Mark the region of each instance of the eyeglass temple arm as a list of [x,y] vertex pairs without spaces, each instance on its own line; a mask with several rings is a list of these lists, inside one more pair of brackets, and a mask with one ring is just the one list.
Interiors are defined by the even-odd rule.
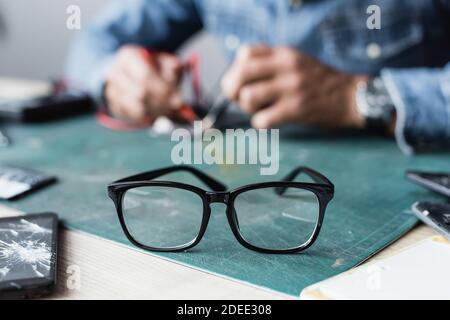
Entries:
[[294,180],[297,176],[301,174],[305,174],[311,178],[315,183],[323,184],[331,186],[333,186],[333,185],[330,180],[320,173],[310,168],[301,166],[295,169],[288,174],[283,180],[284,181],[294,181]]
[[138,174],[114,182],[117,183],[129,182],[138,181],[143,181],[152,180],[170,173],[181,171],[185,171],[191,173],[213,190],[213,191],[224,192],[228,189],[225,185],[208,175],[193,167],[187,166],[174,166],[170,167]]
[[[323,175],[316,171],[310,168],[301,166],[302,167],[298,167],[289,173],[282,181],[290,182],[294,181],[297,176],[301,174],[304,174],[310,177],[315,183],[322,184],[326,185],[332,188],[334,188],[334,186],[332,182],[327,178]],[[281,187],[276,189],[276,193],[280,195],[281,195],[285,192],[287,188],[283,187]]]

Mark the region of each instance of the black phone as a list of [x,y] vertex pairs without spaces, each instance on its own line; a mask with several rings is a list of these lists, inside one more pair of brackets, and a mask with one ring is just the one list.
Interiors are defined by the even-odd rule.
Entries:
[[57,181],[56,177],[35,170],[13,166],[4,166],[0,165],[0,200],[16,200],[32,192],[40,189]]
[[64,118],[92,111],[93,109],[93,103],[90,97],[83,93],[72,90],[65,92],[42,97],[39,97],[26,100],[8,101],[0,101],[0,119],[16,121],[28,123],[39,122],[45,122]]
[[41,297],[51,293],[56,283],[58,224],[58,219],[56,214],[50,213],[41,213],[0,219],[0,299],[17,299]]
[[450,197],[450,173],[436,173],[417,171],[407,171],[406,176],[412,181],[422,186],[439,193],[446,196]]

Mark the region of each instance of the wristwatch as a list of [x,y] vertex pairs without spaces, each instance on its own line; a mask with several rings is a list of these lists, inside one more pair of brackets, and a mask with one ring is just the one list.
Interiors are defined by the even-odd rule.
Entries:
[[383,81],[380,77],[369,78],[368,82],[359,82],[356,94],[356,103],[358,111],[362,117],[366,122],[367,130],[383,133],[387,131],[391,124],[395,113],[395,106],[387,90]]

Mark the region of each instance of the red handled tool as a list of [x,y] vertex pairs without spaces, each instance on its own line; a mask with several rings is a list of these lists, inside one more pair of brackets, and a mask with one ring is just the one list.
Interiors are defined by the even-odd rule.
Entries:
[[[97,121],[103,126],[113,130],[124,131],[140,130],[151,126],[153,121],[148,120],[137,123],[133,122],[133,123],[114,118],[104,111],[99,111],[97,114]],[[201,91],[200,72],[200,62],[198,54],[195,53],[190,55],[186,62],[185,68],[187,73],[191,78],[193,96],[195,105],[200,105],[202,93]],[[199,118],[195,111],[193,106],[189,104],[185,104],[179,109],[179,114],[184,121],[193,122]],[[155,64],[154,56],[152,52],[142,47],[141,54],[149,63]]]
[[[198,55],[194,53],[190,56],[186,62],[186,71],[191,77],[192,88],[193,94],[195,100],[194,103],[198,104],[200,100],[201,94],[201,90],[199,68],[199,60]],[[194,110],[192,106],[188,104],[184,104],[179,111],[182,118],[187,121],[192,122],[199,118],[198,117]],[[152,52],[146,49],[142,48],[141,53],[144,58],[148,61],[153,64],[155,64],[154,56],[153,56]]]

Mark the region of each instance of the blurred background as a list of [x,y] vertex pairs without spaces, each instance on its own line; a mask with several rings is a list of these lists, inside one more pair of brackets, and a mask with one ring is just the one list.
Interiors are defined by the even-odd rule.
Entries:
[[[81,8],[82,20],[82,28],[86,28],[89,22],[101,8],[107,5],[110,0],[41,0],[37,1],[23,0],[0,0],[0,77],[17,77],[31,79],[46,79],[59,77],[63,74],[64,66],[64,61],[72,39],[81,31],[75,30],[67,30],[66,25],[67,15],[66,10],[69,5],[77,5]],[[202,33],[194,38],[181,50],[184,55],[193,50],[198,51],[202,58],[202,81],[206,88],[213,83],[224,67],[225,60],[224,55],[213,38],[209,34]]]

